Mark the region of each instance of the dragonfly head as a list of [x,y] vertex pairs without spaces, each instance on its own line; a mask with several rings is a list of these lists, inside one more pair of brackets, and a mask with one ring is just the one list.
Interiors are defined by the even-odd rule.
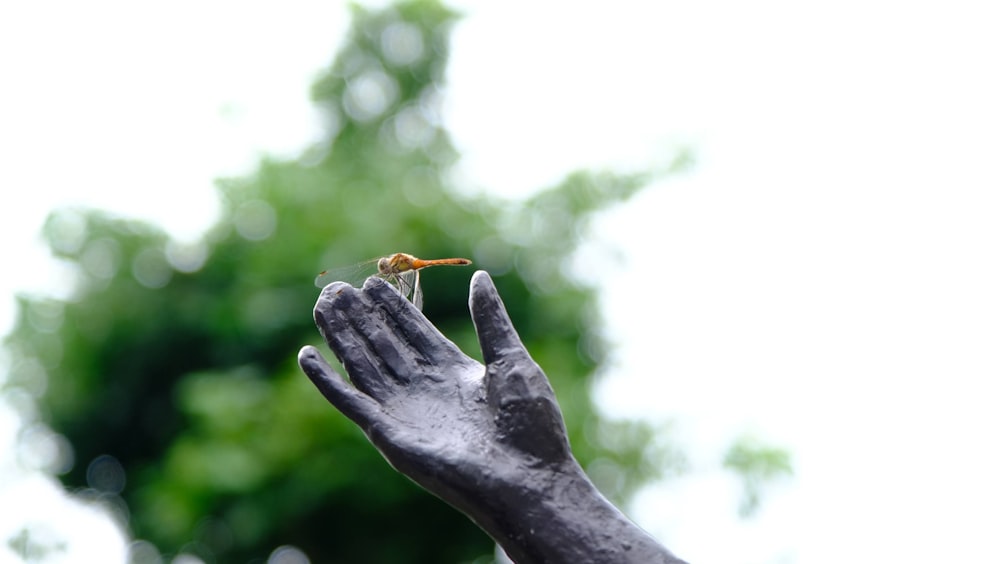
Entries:
[[392,273],[392,269],[391,262],[389,257],[383,257],[378,260],[377,266],[379,274],[384,275],[388,275]]

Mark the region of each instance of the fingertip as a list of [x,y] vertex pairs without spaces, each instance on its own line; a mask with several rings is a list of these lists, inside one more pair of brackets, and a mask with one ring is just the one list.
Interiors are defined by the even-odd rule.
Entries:
[[313,345],[306,345],[301,348],[298,354],[298,361],[300,365],[315,363],[321,356],[320,352]]
[[314,318],[319,324],[322,318],[329,317],[336,307],[344,307],[343,300],[350,295],[354,288],[348,284],[343,282],[333,282],[323,288],[317,300],[314,310]]
[[366,278],[362,289],[369,290],[383,286],[387,286],[388,282],[380,276],[373,275]]
[[319,354],[317,349],[311,345],[306,345],[301,348],[298,354],[298,359],[301,364],[305,359],[314,357]]
[[344,282],[337,281],[324,286],[321,292],[317,302],[331,302],[335,300],[340,296],[348,289],[354,289],[351,285]]
[[477,270],[473,275],[470,284],[470,290],[469,303],[470,311],[475,312],[484,301],[488,301],[492,298],[498,298],[496,288],[489,274],[484,270]]
[[504,355],[524,349],[503,303],[489,274],[484,271],[477,271],[473,276],[470,291],[470,309],[485,362],[490,364]]
[[318,378],[324,378],[328,371],[332,371],[332,369],[315,346],[308,345],[302,347],[298,354],[298,362],[302,370],[314,381]]
[[368,296],[383,303],[397,301],[400,295],[400,291],[397,287],[386,280],[377,276],[370,276],[365,282],[362,289]]
[[348,329],[347,319],[349,315],[345,312],[358,308],[362,300],[360,292],[352,286],[343,282],[334,282],[324,287],[318,298],[313,311],[313,318],[317,327],[328,343],[332,348],[334,338]]
[[471,285],[474,291],[485,291],[491,289],[495,289],[492,279],[487,271],[483,270],[476,270],[472,276]]

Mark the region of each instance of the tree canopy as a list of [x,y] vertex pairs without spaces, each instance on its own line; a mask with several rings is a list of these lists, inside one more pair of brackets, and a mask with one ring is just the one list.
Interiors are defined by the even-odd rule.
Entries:
[[[491,273],[528,350],[548,374],[561,402],[575,453],[585,467],[600,467],[605,494],[620,501],[663,466],[658,450],[649,448],[653,429],[637,423],[604,421],[595,411],[590,384],[606,350],[599,333],[595,291],[568,278],[565,267],[589,217],[634,193],[648,181],[647,175],[582,170],[523,202],[460,194],[449,185],[448,172],[458,156],[439,117],[453,12],[438,3],[419,1],[373,10],[355,8],[348,38],[312,92],[326,119],[327,138],[294,160],[263,159],[253,176],[219,181],[224,211],[220,222],[197,244],[179,244],[154,226],[90,210],[61,210],[52,215],[44,231],[54,254],[78,267],[78,288],[69,300],[21,296],[18,325],[7,341],[13,363],[9,386],[39,389],[39,381],[48,382],[40,399],[44,420],[71,443],[76,462],[61,478],[68,487],[113,505],[132,536],[152,541],[164,554],[192,553],[209,562],[263,561],[276,547],[293,544],[315,561],[414,562],[469,561],[492,552],[492,542],[466,518],[394,472],[354,425],[328,405],[298,368],[294,357],[302,344],[323,345],[310,316],[318,292],[312,281],[319,270],[401,250],[426,258],[466,256]],[[467,353],[479,356],[466,304],[470,268],[433,269],[424,276],[426,316]]]

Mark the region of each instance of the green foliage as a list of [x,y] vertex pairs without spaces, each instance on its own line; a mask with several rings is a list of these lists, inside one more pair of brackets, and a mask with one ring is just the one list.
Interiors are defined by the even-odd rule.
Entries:
[[790,454],[783,449],[763,444],[758,440],[748,437],[743,437],[734,442],[725,456],[723,465],[734,472],[740,477],[743,487],[743,493],[738,510],[740,516],[746,518],[751,516],[760,508],[764,487],[784,476],[790,476],[793,472]]
[[[126,471],[127,522],[134,536],[151,540],[166,553],[191,552],[210,562],[261,560],[278,545],[296,545],[316,562],[465,562],[491,552],[493,544],[472,523],[392,470],[353,424],[330,407],[298,369],[294,359],[301,344],[321,344],[310,313],[318,292],[311,282],[318,270],[400,250],[431,258],[464,255],[491,272],[528,349],[550,377],[562,404],[575,451],[585,467],[595,460],[612,497],[621,499],[662,469],[665,460],[648,449],[653,431],[633,423],[608,424],[596,416],[588,384],[605,352],[595,327],[595,290],[570,283],[563,270],[589,215],[637,192],[646,176],[582,172],[522,203],[458,197],[443,180],[457,155],[437,115],[453,13],[435,2],[412,2],[377,11],[355,8],[353,30],[329,72],[315,83],[314,97],[327,116],[329,137],[294,161],[263,160],[253,177],[222,180],[223,218],[198,245],[181,246],[154,227],[92,211],[66,209],[53,215],[45,231],[54,254],[78,268],[80,284],[69,301],[22,297],[19,324],[7,343],[15,364],[9,385],[39,390],[48,382],[41,406],[50,425],[72,442],[78,463],[62,478],[72,488],[88,488],[88,463],[101,455],[113,455]],[[466,304],[470,269],[434,269],[425,275],[425,314],[469,354],[479,355]],[[96,492],[112,499],[118,492]]]

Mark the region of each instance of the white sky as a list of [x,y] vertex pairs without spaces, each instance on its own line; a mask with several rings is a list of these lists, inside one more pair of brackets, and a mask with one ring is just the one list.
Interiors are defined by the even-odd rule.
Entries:
[[[694,458],[695,475],[649,488],[631,511],[639,521],[691,562],[998,561],[996,534],[1000,465],[993,436],[1000,425],[993,382],[1000,373],[1000,221],[1000,99],[998,14],[989,2],[633,2],[465,5],[467,16],[455,31],[447,113],[448,125],[465,156],[458,176],[467,188],[515,196],[552,183],[576,167],[661,165],[679,143],[694,147],[699,164],[683,177],[668,179],[600,218],[590,247],[575,260],[581,271],[600,274],[609,335],[620,347],[599,392],[609,413],[678,419],[677,438]],[[0,7],[0,183],[7,198],[0,215],[3,232],[0,331],[11,327],[13,290],[56,291],[61,281],[35,238],[46,212],[57,204],[86,203],[157,221],[182,238],[194,237],[215,219],[214,177],[247,171],[261,152],[292,156],[320,133],[308,100],[309,81],[331,58],[346,23],[343,6],[300,0],[276,13],[250,2],[178,3],[156,9],[109,1]],[[748,522],[736,519],[736,482],[715,469],[728,441],[747,431],[793,451],[797,476],[772,492],[761,515]]]

